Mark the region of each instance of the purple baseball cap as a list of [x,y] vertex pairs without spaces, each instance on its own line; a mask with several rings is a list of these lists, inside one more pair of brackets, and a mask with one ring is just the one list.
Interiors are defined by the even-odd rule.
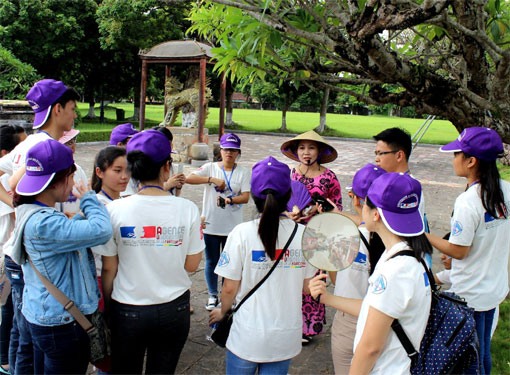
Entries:
[[57,141],[52,139],[48,139],[33,146],[27,153],[25,166],[26,170],[25,174],[21,179],[16,188],[16,192],[21,195],[30,196],[36,195],[42,192],[50,183],[57,172],[71,167],[74,163],[72,152],[70,148],[65,146]]
[[497,132],[492,129],[484,127],[471,127],[463,130],[455,141],[441,147],[439,150],[443,152],[464,152],[479,159],[486,161],[492,161],[498,159],[504,150],[502,141]]
[[150,129],[136,133],[129,141],[126,148],[127,153],[134,151],[140,151],[150,157],[153,162],[158,163],[168,158],[171,153],[171,147],[167,137],[162,133],[156,130]]
[[368,189],[367,195],[370,200],[377,208],[386,227],[393,233],[400,236],[416,236],[424,233],[424,225],[423,220],[419,211],[419,204],[422,191],[420,183],[415,179],[402,173],[384,173],[373,181],[372,185]]
[[252,169],[251,184],[251,190],[252,194],[259,198],[265,199],[267,195],[263,192],[267,189],[271,189],[276,192],[275,196],[280,197],[286,194],[291,189],[290,168],[285,164],[280,162],[271,156],[255,164]]
[[[117,126],[112,130],[110,138],[110,144],[113,145],[117,145],[119,142],[122,143],[128,138],[138,133],[139,133],[134,127],[131,123],[124,123],[126,124],[121,124]],[[168,143],[168,138],[167,141]]]
[[223,149],[235,149],[240,150],[241,148],[241,142],[240,138],[236,135],[232,133],[227,133],[222,136],[220,140],[220,147]]
[[370,163],[368,163],[363,167],[356,172],[353,179],[352,185],[346,187],[352,190],[354,194],[362,199],[365,199],[368,190],[374,180],[378,177],[387,172],[380,167]]
[[44,79],[35,83],[33,87],[29,91],[25,97],[35,113],[33,128],[37,129],[44,125],[49,117],[53,104],[69,89],[61,81],[57,81],[53,79]]

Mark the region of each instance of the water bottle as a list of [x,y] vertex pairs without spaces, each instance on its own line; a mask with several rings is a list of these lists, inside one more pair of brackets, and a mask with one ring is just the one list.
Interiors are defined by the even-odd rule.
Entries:
[[[216,322],[214,323],[209,325],[210,329],[209,333],[206,335],[206,339],[209,341],[213,341],[211,337],[215,330],[216,330],[217,326],[218,323]],[[220,302],[215,309],[221,309],[221,302]]]

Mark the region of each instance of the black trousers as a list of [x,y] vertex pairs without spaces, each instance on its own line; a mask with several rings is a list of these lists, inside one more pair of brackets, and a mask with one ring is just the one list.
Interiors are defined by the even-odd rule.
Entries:
[[142,374],[144,357],[147,351],[146,374],[174,374],[182,350],[187,339],[190,327],[190,292],[186,291],[183,295],[170,302],[162,304],[141,306],[123,304],[112,300],[110,320],[112,339],[112,369],[115,374]]

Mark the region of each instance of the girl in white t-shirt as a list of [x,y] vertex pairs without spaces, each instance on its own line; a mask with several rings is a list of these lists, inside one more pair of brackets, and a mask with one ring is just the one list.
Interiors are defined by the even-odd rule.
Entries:
[[171,159],[171,148],[166,135],[151,129],[134,135],[127,144],[128,162],[132,176],[140,185],[138,193],[109,203],[106,207],[110,214],[114,237],[105,245],[93,249],[103,255],[103,265],[102,280],[106,311],[109,312],[112,337],[112,373],[130,373],[141,374],[145,363],[145,373],[173,374],[188,335],[190,326],[190,293],[191,281],[187,273],[198,269],[204,245],[201,234],[199,209],[189,200],[173,196],[162,188],[170,175]]
[[[234,315],[232,325],[227,342],[226,374],[274,374],[287,374],[291,359],[301,352],[301,293],[316,270],[306,263],[302,254],[301,241],[304,227],[299,224],[297,231],[286,252],[277,267],[265,282],[246,301]],[[224,249],[215,271],[220,276],[224,276],[224,283],[221,294],[221,309],[215,309],[210,314],[209,323],[213,324],[221,319],[236,300],[238,304],[268,272],[292,233],[296,224],[283,214],[291,194],[290,170],[287,166],[270,157],[255,164],[252,171],[251,186],[252,196],[261,218],[237,225],[229,235]]]
[[[369,279],[368,291],[363,300],[337,296],[327,293],[323,280],[327,275],[316,276],[310,283],[310,290],[313,297],[320,296],[321,302],[354,316],[358,316],[354,346],[354,354],[349,374],[410,374],[411,362],[401,343],[390,327],[397,318],[415,348],[419,347],[427,324],[431,302],[431,291],[425,271],[419,260],[425,253],[431,253],[432,249],[424,234],[424,224],[418,209],[421,187],[418,181],[406,175],[397,173],[385,173],[373,181],[368,191],[365,204],[362,210],[362,217],[368,231],[375,232],[380,236],[386,248]],[[411,250],[415,256],[394,256],[404,250]]]
[[467,190],[456,198],[451,223],[451,233],[449,239],[445,240],[435,235],[428,235],[432,245],[444,254],[453,257],[449,274],[452,291],[466,300],[469,306],[475,309],[476,328],[480,344],[480,354],[483,364],[481,374],[489,374],[491,370],[491,334],[494,321],[495,308],[504,300],[508,293],[508,260],[510,248],[509,234],[510,230],[509,210],[510,206],[510,183],[500,179],[496,161],[503,152],[503,144],[498,134],[492,129],[480,127],[472,127],[464,130],[455,141],[441,147],[440,151],[454,153],[453,166],[456,175],[467,178]]
[[202,211],[205,225],[203,229],[205,245],[205,277],[207,284],[209,297],[205,307],[209,311],[214,309],[218,302],[218,278],[214,271],[219,259],[222,248],[224,248],[227,237],[234,227],[242,222],[243,218],[242,205],[249,201],[250,183],[250,175],[247,169],[235,163],[241,152],[241,140],[237,135],[231,133],[222,135],[220,140],[221,156],[221,161],[206,164],[186,178],[186,183],[193,184],[205,184]]
[[[107,146],[99,151],[94,162],[94,168],[92,172],[91,183],[91,187],[96,193],[97,199],[105,205],[105,206],[114,200],[119,199],[121,193],[125,190],[130,178],[130,174],[127,168],[127,160],[125,148],[117,146]],[[99,288],[101,292],[101,298],[98,305],[100,311],[104,311],[104,298],[102,292],[102,281],[101,277],[102,265],[101,255],[95,252],[95,248],[92,248],[96,269]]]
[[[380,250],[376,255],[369,251],[363,241],[360,244],[359,253],[351,266],[346,269],[339,272],[329,272],[332,282],[335,284],[334,295],[349,298],[362,300],[366,294],[368,287],[368,279],[374,269],[381,254]],[[348,375],[353,355],[353,344],[356,331],[357,317],[342,311],[337,311],[333,322],[331,336],[331,345],[335,374],[339,375],[344,374]],[[384,169],[369,163],[355,173],[351,187],[346,187],[352,189],[352,202],[355,207],[361,207],[361,203],[365,200],[368,189],[374,180],[381,175],[385,173]],[[358,228],[361,234],[366,239],[367,243],[371,243],[371,234],[367,229],[363,222]]]

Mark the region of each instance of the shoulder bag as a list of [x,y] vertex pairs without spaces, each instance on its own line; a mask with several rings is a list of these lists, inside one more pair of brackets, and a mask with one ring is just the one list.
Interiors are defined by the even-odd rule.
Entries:
[[294,237],[298,227],[296,222],[292,233],[273,266],[265,276],[259,281],[257,285],[253,287],[250,291],[239,303],[234,309],[230,309],[221,320],[217,322],[217,326],[215,330],[211,335],[211,340],[224,349],[228,337],[233,320],[233,315],[251,295],[253,295],[258,288],[265,282],[278,265],[284,254],[288,248]]
[[90,316],[90,320],[80,311],[73,301],[72,301],[59,289],[39,272],[32,262],[29,256],[28,258],[29,262],[37,275],[47,290],[75,319],[78,324],[82,327],[89,337],[90,355],[89,359],[92,364],[101,366],[108,357],[110,353],[110,347],[109,343],[110,335],[105,323],[104,318],[101,312],[97,310]]

